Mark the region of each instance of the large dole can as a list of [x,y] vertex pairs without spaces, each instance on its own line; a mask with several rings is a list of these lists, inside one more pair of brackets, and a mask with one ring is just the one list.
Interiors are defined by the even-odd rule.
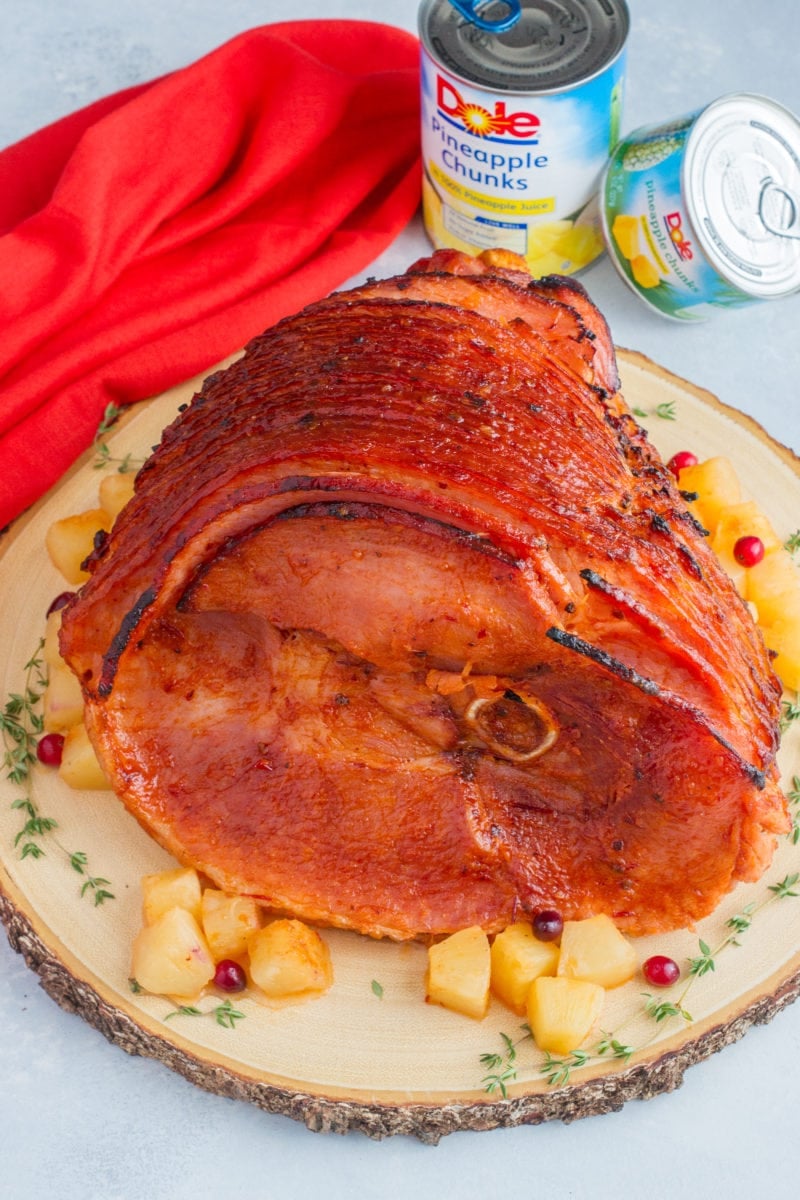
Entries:
[[668,317],[691,321],[702,320],[723,309],[785,296],[800,289],[800,121],[789,110],[764,96],[740,93],[724,96],[705,107],[675,121],[635,130],[618,144],[608,165],[602,188],[604,232],[611,259],[624,280],[650,306]]
[[487,249],[505,248],[525,257],[533,275],[577,273],[604,252],[598,201],[600,180],[619,133],[623,99],[625,48],[630,22],[625,0],[521,0],[519,18],[506,32],[488,32],[458,12],[451,0],[425,0],[420,10],[423,184],[423,214],[426,231],[436,248],[454,248],[475,254]]

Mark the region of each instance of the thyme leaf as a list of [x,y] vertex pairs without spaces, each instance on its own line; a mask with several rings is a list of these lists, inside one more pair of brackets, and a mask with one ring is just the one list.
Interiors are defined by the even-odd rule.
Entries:
[[715,970],[715,961],[711,950],[706,942],[700,939],[698,944],[701,953],[698,957],[694,958],[689,961],[689,974],[693,976],[701,977],[705,974]]
[[791,787],[786,794],[790,807],[792,823],[788,836],[793,845],[800,843],[800,776],[794,775],[791,782]]
[[615,1057],[627,1062],[634,1053],[635,1048],[622,1042],[611,1034],[603,1033],[596,1047],[596,1053],[601,1056],[611,1053]]
[[14,845],[19,851],[20,859],[39,859],[47,855],[41,840],[49,836],[53,844],[65,855],[74,871],[86,877],[79,894],[92,896],[95,907],[114,897],[108,878],[91,876],[87,868],[87,856],[83,851],[68,851],[54,835],[59,826],[56,820],[40,813],[33,799],[31,772],[37,761],[37,746],[39,738],[44,731],[44,720],[41,708],[47,684],[47,676],[42,656],[44,639],[40,638],[34,653],[25,665],[24,691],[9,695],[0,714],[0,728],[3,744],[3,764],[8,780],[23,793],[11,802],[10,807],[21,814],[23,822],[14,839]]
[[104,410],[103,415],[95,433],[94,440],[101,441],[110,431],[115,426],[123,412],[123,408],[113,403],[108,404]]
[[371,982],[371,989],[374,994],[380,999],[382,999],[384,995],[384,988],[377,980],[373,979]]
[[545,1059],[539,1070],[545,1077],[548,1084],[555,1087],[564,1085],[569,1082],[572,1070],[585,1066],[591,1059],[591,1053],[577,1049],[562,1058],[553,1058],[550,1052],[546,1052]]
[[213,1017],[217,1024],[225,1028],[234,1029],[236,1021],[244,1019],[246,1014],[233,1007],[230,1000],[226,1000],[210,1009],[203,1010],[193,1005],[183,1005],[168,1013],[164,1019],[168,1020],[178,1016],[202,1017],[206,1016]]
[[645,1012],[658,1023],[668,1018],[679,1017],[685,1021],[691,1023],[693,1019],[691,1015],[681,1004],[666,1000],[660,1000],[649,994],[643,994],[645,999]]
[[106,407],[95,434],[94,440],[96,444],[95,457],[92,465],[94,469],[100,469],[116,463],[118,473],[129,473],[143,464],[144,459],[136,458],[130,453],[121,458],[112,456],[110,449],[104,439],[118,421],[125,409],[110,402]]
[[780,729],[782,733],[787,731],[793,722],[800,718],[800,702],[795,702],[783,701],[780,722]]
[[508,1094],[507,1085],[517,1079],[516,1060],[516,1047],[522,1042],[532,1037],[528,1025],[523,1025],[524,1036],[515,1043],[508,1034],[501,1032],[500,1036],[504,1048],[502,1053],[490,1052],[480,1055],[480,1061],[486,1073],[481,1081],[485,1091],[490,1094],[499,1093],[503,1099],[507,1099]]
[[793,889],[800,879],[800,873],[794,873],[784,877],[784,879],[773,885],[769,885],[769,891],[779,898],[796,897],[800,894]]

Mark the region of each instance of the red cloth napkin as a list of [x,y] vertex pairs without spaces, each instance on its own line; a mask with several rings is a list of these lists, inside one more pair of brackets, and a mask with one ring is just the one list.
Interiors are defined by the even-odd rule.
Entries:
[[419,199],[418,44],[413,35],[371,22],[334,20],[283,23],[247,31],[187,68],[99,101],[0,153],[0,528],[46,490],[93,438],[106,406],[148,398],[212,366],[275,321],[330,291],[374,260],[412,217]]

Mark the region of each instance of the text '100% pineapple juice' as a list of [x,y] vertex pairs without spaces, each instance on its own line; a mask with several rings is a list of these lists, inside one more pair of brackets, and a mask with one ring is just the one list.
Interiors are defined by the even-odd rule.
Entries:
[[524,256],[533,275],[578,273],[604,252],[597,195],[601,178],[619,134],[623,100],[625,48],[630,22],[625,0],[491,0],[490,4],[466,0],[425,0],[420,9],[423,183],[423,214],[426,231],[436,248],[454,248],[471,254],[501,248]]

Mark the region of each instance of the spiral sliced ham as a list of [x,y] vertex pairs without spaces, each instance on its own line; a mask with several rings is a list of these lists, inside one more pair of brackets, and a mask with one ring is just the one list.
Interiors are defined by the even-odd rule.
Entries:
[[680,927],[706,915],[737,880],[755,880],[765,868],[787,819],[775,767],[780,691],[758,632],[664,466],[622,401],[608,328],[580,285],[562,279],[531,281],[519,259],[444,251],[414,265],[406,275],[334,295],[265,332],[230,368],[209,378],[139,474],[134,498],[91,563],[91,578],[65,612],[61,649],[83,684],[90,734],[120,798],[156,840],[227,891],[255,895],[277,910],[375,935],[405,938],[480,924],[489,931],[545,906],[573,918],[605,911],[632,934]]

